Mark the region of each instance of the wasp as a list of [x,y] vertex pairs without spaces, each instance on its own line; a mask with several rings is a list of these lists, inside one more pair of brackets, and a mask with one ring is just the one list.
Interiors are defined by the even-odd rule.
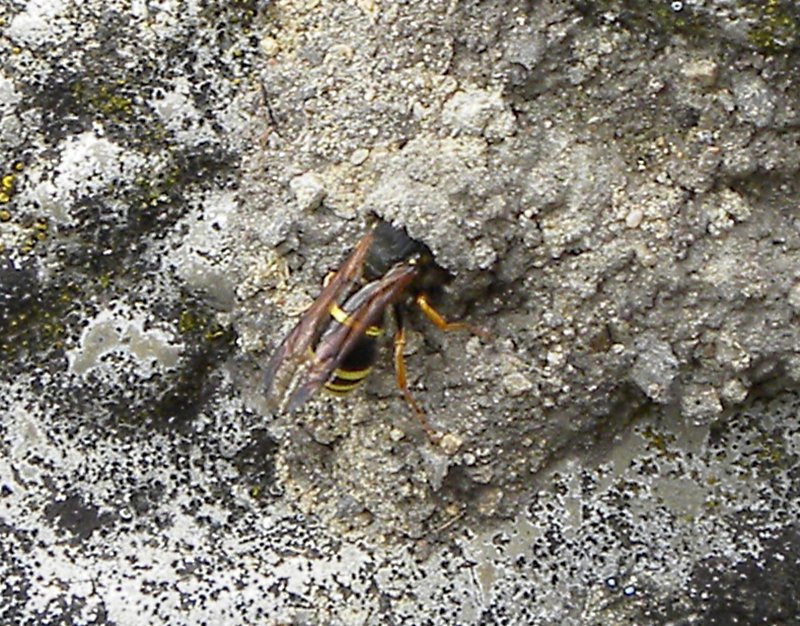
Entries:
[[[489,334],[484,329],[462,322],[449,322],[431,305],[431,300],[452,278],[449,272],[437,264],[429,247],[410,237],[405,229],[379,219],[357,244],[339,269],[326,278],[321,293],[275,350],[266,368],[265,385],[268,397],[274,396],[276,387],[285,386],[283,405],[289,411],[295,410],[322,388],[336,395],[343,395],[355,389],[366,379],[377,357],[379,340],[383,335],[387,308],[391,310],[395,321],[394,362],[398,387],[429,435],[435,434],[408,388],[403,350],[405,343],[405,311],[412,302],[442,331],[465,330],[484,337]],[[288,377],[291,384],[281,385]]]

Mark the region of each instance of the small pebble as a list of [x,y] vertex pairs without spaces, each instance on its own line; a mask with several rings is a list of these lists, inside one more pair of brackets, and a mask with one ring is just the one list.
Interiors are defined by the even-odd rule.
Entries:
[[355,150],[352,154],[350,158],[350,163],[355,166],[358,166],[364,163],[368,158],[370,154],[369,150],[364,148],[360,148]]
[[463,443],[463,439],[457,435],[452,433],[446,433],[442,438],[439,444],[445,454],[451,456],[457,452]]
[[517,397],[523,395],[531,390],[534,385],[525,375],[520,372],[512,372],[503,378],[503,386],[505,390],[510,396]]
[[734,378],[727,381],[722,385],[720,396],[722,400],[731,405],[737,404],[745,400],[748,394],[748,388],[739,380]]
[[313,211],[319,207],[326,195],[326,191],[320,178],[315,174],[308,172],[294,178],[290,181],[289,185],[297,200],[300,209],[306,211]]
[[723,408],[716,390],[712,386],[698,385],[692,385],[685,390],[681,402],[682,413],[695,424],[703,424],[717,418],[722,412]]
[[641,209],[632,209],[627,215],[625,221],[627,227],[633,229],[639,227],[643,220],[644,215]]
[[280,50],[280,46],[274,38],[267,36],[262,38],[260,42],[260,48],[263,54],[268,57],[273,57],[277,55]]
[[787,299],[790,306],[791,306],[795,313],[800,313],[800,282],[793,285],[789,290]]
[[716,63],[710,60],[699,60],[687,63],[681,68],[681,72],[684,77],[705,87],[713,86],[717,80],[718,72],[718,67]]
[[392,428],[389,433],[389,436],[392,441],[397,442],[401,441],[405,436],[405,432],[398,428]]

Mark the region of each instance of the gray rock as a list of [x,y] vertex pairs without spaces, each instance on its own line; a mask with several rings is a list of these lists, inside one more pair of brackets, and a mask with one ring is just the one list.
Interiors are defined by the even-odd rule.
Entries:
[[[67,0],[10,4],[0,20],[5,55],[0,80],[0,286],[2,613],[4,623],[141,624],[255,623],[362,624],[606,624],[710,622],[790,623],[798,612],[798,427],[800,231],[795,213],[799,195],[797,14],[789,5],[745,2],[642,3],[624,2],[212,3],[159,4]],[[342,400],[320,394],[292,415],[276,413],[263,387],[265,361],[365,231],[365,216],[377,213],[427,244],[453,277],[437,304],[443,315],[487,327],[488,338],[436,331],[419,312],[408,311],[406,352],[410,390],[442,439],[431,440],[397,390],[387,345],[361,390]]]
[[298,207],[301,211],[311,211],[315,210],[319,207],[326,195],[324,186],[320,178],[316,175],[312,173],[305,173],[292,179],[289,184],[290,188],[296,199]]
[[650,335],[638,338],[634,345],[636,352],[636,358],[631,371],[631,377],[634,383],[650,398],[656,402],[666,405],[671,399],[670,388],[678,373],[680,364],[669,344]]

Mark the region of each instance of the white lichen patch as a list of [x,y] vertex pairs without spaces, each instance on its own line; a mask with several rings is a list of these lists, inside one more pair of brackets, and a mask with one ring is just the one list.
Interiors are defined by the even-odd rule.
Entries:
[[62,0],[32,0],[26,3],[25,9],[14,16],[6,31],[5,35],[19,45],[33,46],[44,45],[53,45],[53,37],[57,35],[59,28],[62,32],[71,30],[69,22],[65,15],[70,3]]
[[139,307],[132,307],[126,303],[116,302],[98,312],[85,327],[76,346],[67,351],[70,370],[76,374],[83,376],[92,371],[101,370],[105,375],[122,383],[132,374],[146,378],[176,366],[183,347],[175,336],[164,327],[155,323],[151,312]]
[[[0,90],[0,139],[8,143],[0,233],[9,261],[0,265],[0,321],[7,321],[0,424],[1,613],[18,624],[226,624],[640,624],[666,613],[675,621],[745,614],[765,624],[784,621],[797,596],[792,586],[769,583],[797,579],[797,396],[789,393],[738,413],[736,405],[800,381],[797,269],[797,75],[789,57],[748,38],[747,0],[666,4],[702,27],[690,41],[651,22],[653,38],[639,39],[625,26],[642,20],[642,2],[588,16],[571,2],[210,2],[198,0],[18,0],[0,11],[6,45]],[[363,390],[343,399],[317,398],[292,415],[276,416],[263,406],[263,353],[279,342],[364,231],[361,217],[373,210],[427,245],[454,276],[440,303],[446,317],[488,326],[487,341],[438,333],[416,312],[407,326],[421,330],[409,362],[409,388],[445,439],[432,443],[395,387],[389,337]],[[326,195],[322,204],[313,185],[303,200],[289,183],[304,172],[316,172]]]
[[[25,173],[32,185],[20,193],[20,200],[32,202],[43,209],[54,222],[72,226],[77,222],[74,213],[78,208],[75,203],[75,199],[109,191],[114,187],[123,187],[131,183],[144,166],[145,160],[142,156],[123,147],[104,136],[104,129],[98,124],[94,129],[69,137],[63,141],[60,147],[60,157],[52,173],[33,166]],[[120,214],[116,217],[120,222],[124,216]],[[114,210],[125,211],[125,207]]]
[[219,307],[227,310],[233,306],[236,286],[234,268],[238,262],[232,241],[235,235],[231,231],[231,217],[237,210],[238,204],[234,192],[218,191],[197,199],[202,208],[191,211],[177,223],[173,232],[175,245],[170,245],[160,252],[158,260],[165,271],[174,273],[191,292],[205,294]]

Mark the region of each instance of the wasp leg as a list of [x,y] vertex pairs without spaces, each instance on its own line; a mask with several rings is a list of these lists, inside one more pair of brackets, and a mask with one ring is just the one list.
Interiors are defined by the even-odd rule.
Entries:
[[421,294],[416,297],[416,303],[425,314],[439,329],[444,331],[467,330],[476,335],[487,338],[491,335],[488,331],[480,327],[463,322],[449,322],[432,306],[424,294]]
[[396,332],[394,338],[394,358],[397,382],[398,386],[402,392],[407,402],[413,410],[417,418],[431,440],[437,442],[441,439],[441,435],[432,427],[428,421],[424,412],[415,400],[408,388],[405,361],[403,352],[405,344],[405,335],[402,314],[400,308],[395,306],[393,308],[396,321]]

